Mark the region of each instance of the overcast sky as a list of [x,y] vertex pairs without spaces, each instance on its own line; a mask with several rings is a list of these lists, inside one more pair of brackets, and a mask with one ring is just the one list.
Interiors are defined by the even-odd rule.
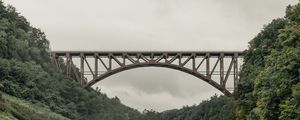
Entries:
[[[50,41],[52,50],[94,50],[98,51],[107,50],[154,51],[175,50],[196,51],[211,50],[218,51],[222,50],[229,51],[241,51],[246,49],[250,40],[262,29],[263,25],[269,23],[272,19],[284,16],[285,8],[288,4],[294,4],[299,0],[84,0],[3,0],[5,3],[13,5],[24,16],[28,19],[32,25],[39,28],[46,33],[47,37]],[[197,104],[215,94],[220,94],[222,93],[210,86],[206,83],[194,77],[178,71],[162,68],[139,68],[132,70],[123,72],[108,78],[94,86],[100,86],[103,92],[107,94],[109,97],[118,96],[124,104],[140,110],[147,109],[153,109],[159,111],[176,108],[180,108],[184,105],[190,105]]]

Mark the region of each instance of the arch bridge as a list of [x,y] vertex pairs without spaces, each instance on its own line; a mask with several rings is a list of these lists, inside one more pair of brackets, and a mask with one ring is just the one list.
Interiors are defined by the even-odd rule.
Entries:
[[[116,52],[108,51],[52,51],[51,53],[52,63],[59,68],[62,68],[58,63],[58,59],[61,58],[64,60],[65,69],[65,73],[69,76],[73,73],[78,81],[79,81],[83,87],[90,87],[96,83],[110,76],[123,71],[136,68],[143,67],[163,67],[181,71],[194,76],[206,82],[222,92],[225,96],[231,96],[232,94],[230,91],[238,84],[239,80],[239,63],[243,57],[243,52],[235,51],[231,52],[227,51],[213,52],[215,51],[183,51],[185,52],[177,51],[169,51],[152,51],[114,51]],[[233,88],[226,87],[229,79],[234,83]],[[79,65],[79,73],[77,68],[76,69],[75,65]],[[80,64],[73,64],[77,61]]]

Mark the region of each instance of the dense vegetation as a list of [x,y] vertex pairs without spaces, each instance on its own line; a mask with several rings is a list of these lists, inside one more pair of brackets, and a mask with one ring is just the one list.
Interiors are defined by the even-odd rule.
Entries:
[[13,120],[17,119],[26,120],[69,120],[68,118],[64,117],[63,116],[52,111],[46,106],[41,104],[34,104],[30,102],[23,100],[20,99],[3,93],[1,93],[2,95],[0,101],[0,107],[1,111],[6,111],[4,112],[0,112],[0,120]]
[[277,19],[274,20],[263,29],[249,44],[249,48],[246,52],[243,68],[240,75],[241,83],[235,92],[237,99],[236,114],[239,119],[247,119],[254,120],[258,119],[265,120],[296,120],[300,119],[300,38],[300,4],[293,6],[288,6],[287,9],[285,18]]
[[[77,81],[72,77],[67,77],[52,66],[49,55],[49,42],[46,38],[45,34],[38,29],[31,26],[27,20],[18,14],[13,6],[6,6],[0,1],[0,119],[80,119],[93,120],[97,119],[110,120],[222,120],[234,120],[235,117],[241,120],[247,119],[252,120],[262,119],[263,120],[293,120],[300,119],[300,16],[300,4],[287,7],[286,17],[274,20],[263,29],[254,39],[249,42],[249,49],[245,51],[244,64],[240,74],[241,81],[238,87],[235,91],[235,101],[223,96],[214,96],[209,100],[204,101],[200,104],[196,106],[184,107],[178,110],[170,110],[160,113],[150,110],[145,110],[142,114],[135,110],[125,106],[117,99],[110,99],[104,94],[91,89],[82,89]],[[63,67],[63,62],[59,62]]]
[[146,110],[144,111],[142,116],[138,117],[138,120],[233,120],[235,119],[233,106],[233,102],[230,98],[223,96],[212,96],[211,99],[203,101],[198,105],[196,106],[186,106],[178,110],[179,109],[170,110],[159,113],[152,110]]
[[219,96],[212,96],[210,100],[202,101],[198,106],[184,107],[183,108],[178,110],[174,110],[166,111],[162,113],[162,119],[160,120],[234,120],[233,103],[233,101],[227,97],[223,96],[217,97]]

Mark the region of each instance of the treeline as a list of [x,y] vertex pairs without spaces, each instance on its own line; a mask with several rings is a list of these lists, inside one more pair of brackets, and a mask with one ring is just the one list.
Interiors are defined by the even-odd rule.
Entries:
[[235,119],[234,112],[234,107],[233,102],[230,98],[223,96],[214,96],[207,100],[203,101],[198,105],[190,106],[186,106],[178,110],[177,109],[165,111],[161,113],[160,113],[153,111],[145,110],[143,114],[144,115],[140,117],[140,120],[233,120]]
[[252,120],[300,120],[300,4],[293,6],[288,6],[286,12],[286,16],[283,18],[273,20],[270,24],[266,25],[262,31],[252,40],[249,43],[249,47],[244,58],[244,64],[240,74],[241,83],[235,93],[237,100],[236,110],[235,110],[237,118],[241,120],[247,119]]

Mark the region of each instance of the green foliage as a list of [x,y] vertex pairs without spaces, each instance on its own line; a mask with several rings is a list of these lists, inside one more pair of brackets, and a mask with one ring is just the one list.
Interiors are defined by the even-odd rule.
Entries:
[[153,110],[144,110],[143,113],[144,114],[137,119],[139,120],[165,120],[163,119],[162,118],[161,114]]
[[3,99],[0,100],[0,119],[3,120],[19,119],[26,120],[42,120],[40,119],[47,120],[54,120],[52,119],[61,120],[68,120],[68,118],[66,118],[52,111],[44,106],[39,105],[31,103],[9,95],[5,94],[3,94]]
[[[4,86],[4,92],[14,96],[28,100],[34,103],[41,103],[47,105],[52,110],[63,115],[72,119],[88,119],[105,118],[113,120],[120,119],[124,119],[128,117],[123,114],[128,114],[131,116],[136,116],[140,114],[137,111],[120,104],[120,101],[114,100],[108,98],[104,95],[96,92],[92,90],[87,91],[80,87],[79,83],[65,79],[52,77],[47,72],[43,71],[42,67],[31,62],[21,62],[8,60],[4,59],[0,59],[0,71],[6,71],[0,73],[1,74],[7,74],[7,76],[1,76],[1,82]],[[4,66],[11,66],[9,67],[2,67]]]
[[216,97],[218,96],[214,96],[209,100],[204,101],[197,106],[187,107],[185,107],[176,112],[173,111],[173,116],[171,117],[167,114],[171,114],[170,113],[166,113],[166,116],[163,116],[163,120],[234,120],[233,102],[231,99],[224,96]]
[[239,119],[253,119],[272,120],[283,119],[281,120],[300,119],[299,93],[299,89],[298,85],[300,81],[300,33],[299,21],[300,11],[300,4],[297,5],[288,7],[286,18],[273,20],[271,24],[267,25],[261,33],[250,42],[249,50],[246,51],[245,59],[245,63],[241,72],[241,80],[240,84],[235,92],[237,98],[236,115]]
[[203,102],[196,106],[195,105],[190,107],[186,106],[181,109],[177,110],[171,110],[165,111],[161,113],[158,113],[152,110],[146,110],[144,111],[142,116],[140,116],[138,120],[232,120],[236,119],[234,117],[233,102],[231,99],[224,96],[214,96],[209,100],[203,101]]
[[257,98],[253,95],[254,83],[255,79],[260,73],[260,71],[262,71],[266,65],[266,56],[270,54],[271,54],[272,50],[274,50],[278,48],[277,41],[276,42],[277,37],[279,34],[279,29],[283,29],[287,23],[287,21],[283,19],[276,19],[271,22],[271,23],[264,27],[263,31],[256,36],[253,40],[249,42],[249,50],[245,51],[244,62],[240,75],[240,83],[237,90],[235,90],[235,95],[237,95],[239,100],[237,101],[238,107],[236,107],[236,114],[239,119],[245,119],[245,114],[249,114],[249,110],[250,111],[256,106],[256,102],[255,102]]

